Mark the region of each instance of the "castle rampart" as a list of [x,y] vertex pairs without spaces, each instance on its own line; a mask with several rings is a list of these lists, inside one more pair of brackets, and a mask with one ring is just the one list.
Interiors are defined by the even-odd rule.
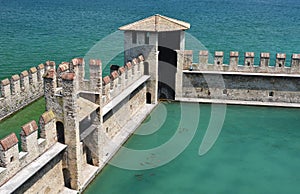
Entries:
[[239,52],[230,52],[229,57],[229,64],[224,64],[224,52],[218,50],[214,54],[214,64],[208,64],[209,51],[199,51],[199,63],[193,63],[193,51],[178,51],[177,75],[176,99],[200,102],[204,99],[203,102],[212,102],[235,103],[245,101],[252,102],[248,104],[267,105],[274,105],[282,103],[282,106],[293,106],[300,103],[299,97],[300,93],[299,83],[300,85],[300,54],[292,54],[290,64],[286,64],[286,54],[277,53],[274,60],[270,60],[270,53],[261,53],[259,62],[257,65],[254,60],[255,56],[255,52],[246,52],[244,55],[244,64],[239,64]]
[[245,52],[243,56],[243,63],[239,65],[239,52],[231,51],[229,55],[229,64],[224,64],[224,51],[215,51],[213,57],[214,61],[213,65],[208,62],[209,56],[209,52],[205,50],[199,51],[199,59],[198,63],[193,63],[193,51],[186,50],[177,52],[184,52],[184,60],[182,70],[205,71],[213,71],[236,72],[264,73],[279,74],[300,74],[300,54],[292,54],[291,59],[289,65],[286,61],[286,54],[282,53],[277,53],[274,60],[271,60],[270,53],[260,53],[260,60],[257,62],[254,61],[255,57],[255,52]]
[[1,85],[0,110],[0,120],[8,116],[24,107],[34,101],[41,97],[44,93],[43,86],[43,81],[42,76],[44,73],[44,65],[42,64],[37,67],[33,67],[29,69],[29,71],[26,70],[20,73],[20,75],[16,74],[9,79],[7,78],[1,81]]
[[[18,140],[15,134],[13,133],[0,140],[0,159],[1,163],[0,172],[0,185],[2,185],[31,163],[52,147],[57,143],[56,129],[55,124],[55,119],[54,115],[52,111],[46,111],[41,117],[39,123],[41,131],[40,138],[38,138],[38,126],[35,121],[31,121],[21,127],[20,137],[21,139],[21,148],[23,151],[19,152],[18,144]],[[28,179],[31,177],[27,177]]]
[[[34,120],[22,126],[20,136],[21,151],[19,153],[17,135],[12,134],[0,141],[0,145],[3,145],[0,154],[1,167],[0,172],[0,189],[6,190],[10,185],[16,185],[16,191],[28,192],[43,191],[61,191],[66,187],[80,191],[91,179],[115,152],[117,150],[104,150],[104,146],[121,133],[124,127],[135,114],[146,105],[146,82],[149,76],[144,77],[144,57],[140,55],[131,61],[111,72],[109,76],[102,78],[102,64],[100,60],[89,60],[90,78],[85,80],[84,64],[84,58],[76,58],[68,62],[62,62],[57,69],[54,61],[47,61],[44,65],[40,65],[36,68],[32,68],[28,71],[23,71],[20,75],[14,75],[10,81],[6,79],[2,81],[2,86],[14,85],[12,92],[19,95],[23,92],[27,97],[30,93],[30,86],[38,83],[43,77],[46,105],[46,112],[39,118],[39,127]],[[44,166],[39,167],[41,172],[45,173],[42,179],[40,173],[25,175],[21,172],[35,165],[34,161],[42,158],[53,149],[58,150],[52,158],[48,158]],[[51,186],[44,188],[40,184],[45,184],[44,177],[56,174],[56,181],[62,181],[55,188]],[[68,145],[65,154],[59,154],[64,148],[57,149],[62,143]],[[18,184],[12,180],[20,176],[25,176],[23,182]],[[10,88],[2,87],[4,95],[11,92]],[[120,144],[125,141],[128,135],[122,137]],[[40,128],[40,138],[38,138],[38,128]],[[49,165],[54,165],[54,169],[49,169]],[[138,126],[133,125],[133,130]],[[113,149],[118,149],[119,145]]]

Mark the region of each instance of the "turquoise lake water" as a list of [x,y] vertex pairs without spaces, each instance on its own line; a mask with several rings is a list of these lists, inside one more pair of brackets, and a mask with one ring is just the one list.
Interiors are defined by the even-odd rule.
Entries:
[[[219,0],[157,0],[153,1],[143,0],[116,0],[112,1],[98,0],[51,0],[0,0],[0,78],[8,77],[25,69],[42,63],[47,60],[54,60],[58,64],[63,61],[68,61],[74,57],[83,57],[98,42],[117,30],[121,26],[157,13],[182,20],[191,23],[191,29],[187,31],[212,52],[219,50],[225,51],[225,62],[228,61],[230,50],[241,52],[241,57],[245,51],[262,52],[270,52],[273,58],[277,52],[286,52],[289,60],[291,53],[300,53],[300,0]],[[106,42],[100,46],[105,51],[99,51],[97,57],[102,59],[110,53],[117,43],[122,48],[123,42],[120,34],[120,40]],[[123,64],[123,60],[120,56],[105,64]],[[198,56],[198,48],[193,47],[192,43],[187,44],[186,49],[195,49],[195,55]]]
[[[132,193],[155,194],[172,193],[176,194],[185,193],[299,193],[300,170],[300,159],[299,155],[300,149],[300,123],[300,109],[235,106],[227,106],[226,118],[219,137],[211,150],[203,156],[198,156],[198,150],[209,123],[211,106],[203,104],[199,106],[200,112],[199,126],[191,144],[176,158],[164,166],[147,170],[134,171],[118,168],[109,164],[84,193],[98,193],[107,194]],[[166,109],[168,116],[158,131],[147,136],[135,135],[124,145],[130,149],[144,150],[160,146],[173,136],[182,118],[181,114],[182,106],[179,102],[170,104],[161,104],[154,111],[151,117],[164,117],[165,112],[160,110]],[[149,158],[145,158],[145,161],[140,163],[140,167],[147,165],[158,166],[160,157],[154,150]],[[154,126],[158,125],[155,119],[149,118],[145,121]],[[196,104],[190,104],[185,108],[195,111]],[[143,125],[136,131],[144,130]]]
[[[245,51],[256,51],[256,64],[260,52],[270,52],[274,62],[275,53],[280,52],[286,53],[288,63],[292,53],[300,53],[300,0],[187,0],[183,1],[175,0],[158,0],[154,1],[144,0],[127,1],[119,0],[112,1],[96,0],[85,1],[81,0],[0,0],[0,80],[49,60],[54,60],[58,64],[63,61],[68,61],[75,57],[83,57],[90,51],[93,46],[100,42],[99,50],[94,51],[94,56],[103,60],[103,67],[113,64],[123,64],[122,52],[116,52],[114,48],[123,46],[122,33],[117,33],[110,38],[106,39],[121,26],[157,13],[182,20],[191,23],[191,29],[186,31],[212,53],[217,50],[223,50],[225,54],[225,62],[228,62],[229,51],[239,51],[241,57]],[[298,109],[275,108],[238,106],[228,106],[224,124],[220,135],[212,149],[206,155],[198,156],[198,150],[209,122],[211,111],[210,105],[201,105],[199,126],[191,143],[178,157],[167,164],[158,168],[140,171],[131,171],[117,168],[113,166],[107,166],[85,193],[172,193],[176,194],[183,193],[298,193],[300,177],[298,170],[300,166],[299,148],[300,122]],[[133,149],[148,149],[158,146],[167,141],[174,134],[180,119],[180,104],[161,104],[167,112],[167,117],[161,128],[153,134],[145,135],[135,135],[127,142],[126,146]],[[157,165],[161,162],[156,158],[160,157],[154,153],[149,161],[138,163],[142,165]],[[199,46],[193,40],[187,39],[186,49],[194,49],[195,56],[198,52]],[[149,125],[153,124],[153,119],[160,116],[163,112],[158,107],[152,116],[146,120]],[[183,131],[189,133],[191,129],[187,128]],[[194,109],[195,105],[186,108]],[[4,128],[12,131],[16,129]],[[36,114],[33,119],[39,118]],[[137,131],[146,130],[142,128]]]

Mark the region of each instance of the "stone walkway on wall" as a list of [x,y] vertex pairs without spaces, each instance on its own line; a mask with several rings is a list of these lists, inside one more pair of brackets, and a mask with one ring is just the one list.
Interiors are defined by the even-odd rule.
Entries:
[[[83,173],[84,179],[85,179],[85,183],[83,183],[83,188],[86,188],[88,185],[95,177],[106,165],[109,161],[116,153],[120,148],[128,139],[140,125],[156,106],[158,104],[147,104],[139,110],[126,124],[120,131],[109,143],[104,146],[104,151],[105,155],[99,167],[92,166],[87,164],[83,169],[85,169]],[[60,193],[63,194],[73,194],[77,193],[77,191],[66,188]]]
[[63,144],[59,143],[54,144],[53,146],[34,161],[28,165],[18,172],[15,176],[10,179],[4,184],[2,185],[0,189],[0,193],[11,193],[15,192],[15,190],[19,188],[28,180],[32,177],[36,175],[40,169],[41,170],[44,167],[54,158],[59,154],[65,150],[67,146]]

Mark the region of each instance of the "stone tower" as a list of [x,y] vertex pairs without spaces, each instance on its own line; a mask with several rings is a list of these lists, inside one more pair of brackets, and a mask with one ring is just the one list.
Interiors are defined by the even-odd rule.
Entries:
[[156,103],[158,98],[175,99],[175,81],[177,69],[177,51],[179,50],[183,51],[185,44],[185,35],[184,31],[190,28],[191,24],[164,16],[156,14],[156,15],[147,18],[124,26],[118,29],[124,31],[124,55],[125,63],[132,60],[136,56],[142,54],[145,59],[145,74],[149,74],[151,77],[147,84],[148,88],[147,95],[151,103]]

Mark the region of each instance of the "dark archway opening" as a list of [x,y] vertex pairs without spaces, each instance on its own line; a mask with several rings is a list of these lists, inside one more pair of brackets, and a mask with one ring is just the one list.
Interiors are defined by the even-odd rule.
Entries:
[[[159,47],[159,54],[158,75],[158,82],[159,80],[158,89],[159,90],[158,97],[159,99],[163,98],[164,99],[169,99],[174,100],[175,98],[175,91],[174,93],[175,88],[175,84],[177,68],[177,52],[168,48],[164,47]],[[162,96],[162,93],[166,93],[167,92],[164,90],[169,90],[167,93],[169,94],[167,95]]]
[[158,98],[161,99],[169,99],[174,100],[175,98],[175,91],[168,85],[164,83],[160,82],[158,84]]
[[147,92],[146,95],[146,102],[147,104],[151,104],[151,93]]
[[91,150],[86,146],[84,146],[85,151],[84,149],[85,152],[87,165],[88,164],[93,165],[93,161],[92,154]]
[[65,138],[64,131],[64,127],[63,123],[58,121],[57,123],[56,121],[56,127],[57,137],[57,141],[63,144],[65,144]]
[[64,182],[65,187],[72,189],[71,188],[71,183],[70,172],[67,168],[63,168],[63,172]]
[[161,98],[174,100],[175,98],[175,84],[177,68],[177,54],[176,50],[180,50],[180,45],[181,39],[180,41],[181,34],[180,36],[181,31],[174,31],[170,32],[160,32],[158,35],[158,48],[159,52],[158,59],[158,98],[161,99]]

